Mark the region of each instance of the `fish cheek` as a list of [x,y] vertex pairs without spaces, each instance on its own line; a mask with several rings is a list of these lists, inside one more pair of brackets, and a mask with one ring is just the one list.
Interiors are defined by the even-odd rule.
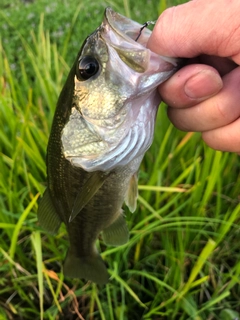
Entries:
[[[94,119],[101,120],[108,119],[115,116],[121,106],[119,106],[120,96],[119,97],[118,87],[111,83],[106,80],[106,72],[103,72],[99,77],[91,81],[91,80],[77,86],[81,89],[75,91],[78,96],[78,104],[77,108],[81,112],[83,117],[87,117],[89,122]],[[81,94],[84,93],[84,96]]]

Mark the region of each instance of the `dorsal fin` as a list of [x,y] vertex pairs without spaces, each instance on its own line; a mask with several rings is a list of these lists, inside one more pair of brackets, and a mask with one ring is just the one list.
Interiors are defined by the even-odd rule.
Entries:
[[53,204],[49,193],[49,189],[47,188],[44,193],[42,198],[39,203],[37,215],[38,215],[38,220],[40,224],[44,229],[53,234],[56,233],[59,228],[61,223],[61,219],[57,213],[55,208]]

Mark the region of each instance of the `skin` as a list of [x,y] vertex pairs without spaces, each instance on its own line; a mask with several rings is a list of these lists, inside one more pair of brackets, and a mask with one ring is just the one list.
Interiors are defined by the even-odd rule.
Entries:
[[239,0],[194,0],[181,5],[167,9],[158,19],[148,43],[148,47],[153,51],[161,55],[188,58],[188,63],[163,84],[159,85],[159,91],[163,99],[168,105],[168,115],[173,124],[182,131],[197,131],[202,133],[203,140],[212,148],[218,150],[240,153],[240,31],[240,11]]

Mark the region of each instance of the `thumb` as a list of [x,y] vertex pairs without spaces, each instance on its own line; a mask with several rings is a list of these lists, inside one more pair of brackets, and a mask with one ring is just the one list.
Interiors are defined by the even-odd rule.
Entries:
[[239,0],[214,0],[210,1],[204,0],[194,0],[184,4],[165,10],[158,20],[149,39],[148,46],[151,50],[161,55],[173,57],[181,57],[190,58],[195,57],[201,54],[215,55],[223,57],[231,57],[236,63],[240,64],[240,22],[239,18],[240,12]]

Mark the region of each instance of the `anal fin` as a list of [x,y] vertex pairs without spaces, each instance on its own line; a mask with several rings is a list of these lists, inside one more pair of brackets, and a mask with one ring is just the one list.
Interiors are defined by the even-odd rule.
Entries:
[[39,203],[37,215],[38,215],[38,220],[41,226],[47,231],[53,234],[56,233],[60,226],[61,222],[61,220],[56,211],[51,199],[48,188],[47,188],[44,193],[42,198]]
[[121,212],[118,217],[108,228],[104,229],[102,233],[103,239],[103,240],[107,245],[118,246],[122,245],[128,242],[129,238],[129,233],[127,224],[121,210]]

